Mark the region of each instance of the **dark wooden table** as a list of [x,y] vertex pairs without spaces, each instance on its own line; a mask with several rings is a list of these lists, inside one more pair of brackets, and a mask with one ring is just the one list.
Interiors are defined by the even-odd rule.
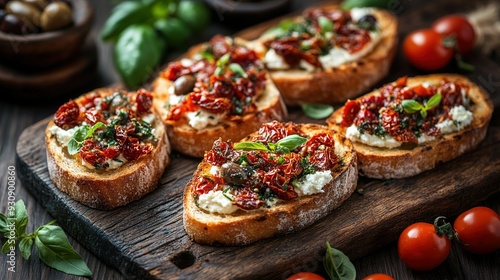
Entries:
[[[64,100],[83,93],[92,88],[109,85],[120,80],[113,70],[111,47],[98,39],[97,35],[113,5],[112,1],[92,0],[94,11],[94,26],[89,38],[95,40],[99,56],[98,77],[94,82],[83,88],[60,99],[52,99],[42,105],[25,105],[17,103],[0,102],[0,212],[5,213],[7,198],[7,171],[10,166],[16,166],[15,149],[19,135],[27,127],[51,115]],[[431,272],[421,273],[414,272],[404,266],[398,257],[396,244],[392,243],[378,251],[354,261],[359,279],[369,274],[381,272],[391,275],[396,279],[500,279],[500,252],[484,256],[476,256],[463,252],[454,244],[451,254],[444,264]],[[441,15],[454,12],[466,12],[479,4],[466,1],[420,1],[402,0],[393,2],[392,10],[401,19],[402,37],[410,30],[423,27]],[[43,264],[37,257],[37,252],[27,261],[17,254],[15,273],[7,271],[6,256],[0,254],[0,279],[79,279],[79,277],[64,274]],[[40,226],[52,220],[52,218],[32,195],[25,189],[17,173],[16,184],[16,199],[24,199],[29,217],[27,232],[31,232]],[[241,22],[231,20],[225,12],[220,10],[213,13],[213,22],[200,37],[193,39],[193,43],[205,41],[216,33],[233,34],[254,23],[249,21]],[[94,279],[121,279],[125,278],[110,264],[104,263],[70,236],[69,241],[81,255],[92,271]],[[482,86],[489,87],[490,93],[500,94],[500,73],[492,73],[491,78],[485,76],[487,83]],[[306,262],[300,267],[290,268],[295,271],[316,271],[324,275],[320,262]],[[301,9],[308,5],[319,1],[308,1],[294,0],[288,9],[280,11],[281,14]],[[488,206],[500,213],[500,193],[479,204]],[[438,2],[450,2],[450,9],[432,9]],[[492,124],[499,125],[499,114],[495,113]],[[175,58],[180,53],[170,53],[166,60]],[[422,9],[423,3],[429,3],[429,8]],[[10,92],[0,92],[3,97]]]

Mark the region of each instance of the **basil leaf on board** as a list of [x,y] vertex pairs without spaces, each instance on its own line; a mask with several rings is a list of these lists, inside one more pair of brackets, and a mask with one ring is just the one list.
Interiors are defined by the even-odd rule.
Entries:
[[156,34],[152,26],[145,24],[135,24],[127,27],[120,35],[114,50],[114,63],[123,80],[128,87],[135,87],[142,83],[145,79],[153,73],[156,66],[159,62],[163,52],[164,44]]
[[8,225],[9,224],[8,219],[3,213],[0,213],[0,234],[4,234],[9,232],[9,228]]
[[438,94],[433,95],[427,102],[425,106],[425,110],[429,110],[438,106],[442,99],[442,95],[440,93],[436,93]]
[[256,150],[269,151],[269,149],[267,146],[260,142],[241,142],[234,145],[234,149],[241,150]]
[[16,239],[24,235],[25,235],[28,222],[28,218],[24,202],[23,200],[18,200],[15,204],[15,212],[16,218],[15,224],[16,232]]
[[328,242],[326,242],[327,248],[326,253],[323,264],[325,269],[331,280],[356,280],[356,271],[354,266],[347,256],[339,250],[332,248]]
[[211,19],[211,13],[201,1],[185,0],[178,2],[176,13],[177,17],[191,28],[191,30],[195,32],[199,32],[209,24]]
[[160,18],[154,22],[154,28],[159,31],[165,40],[168,46],[172,46],[179,49],[186,46],[191,35],[191,33],[188,28],[183,22],[176,18]]
[[388,6],[391,0],[346,0],[342,3],[341,7],[342,9],[347,10],[358,7],[375,7],[388,9],[389,6]]
[[115,40],[120,34],[124,30],[129,26],[137,23],[146,22],[150,19],[151,15],[151,11],[150,6],[140,1],[124,1],[116,6],[112,11],[109,17],[104,24],[103,28],[100,35],[103,40],[108,41]]
[[333,113],[334,109],[334,107],[330,105],[326,104],[310,103],[305,103],[300,105],[304,113],[309,117],[315,119],[323,119],[328,117]]
[[412,114],[416,112],[420,111],[425,108],[418,102],[412,99],[406,99],[408,100],[403,100],[401,104],[405,112],[409,114]]
[[91,276],[92,273],[81,257],[73,248],[69,242],[63,230],[59,226],[51,225],[43,225],[35,233],[35,244],[39,252],[39,256],[42,261],[49,266],[66,273],[81,276]]
[[2,253],[6,254],[7,253],[10,251],[11,251],[11,247],[12,247],[16,248],[15,247],[16,244],[15,239],[7,239],[3,245],[1,251],[2,249]]
[[294,134],[285,137],[276,142],[277,147],[280,148],[284,147],[290,151],[298,147],[307,141],[307,138],[302,137],[296,134]]
[[19,249],[21,253],[21,254],[25,260],[28,260],[31,255],[33,244],[33,237],[31,236],[25,236],[19,243]]

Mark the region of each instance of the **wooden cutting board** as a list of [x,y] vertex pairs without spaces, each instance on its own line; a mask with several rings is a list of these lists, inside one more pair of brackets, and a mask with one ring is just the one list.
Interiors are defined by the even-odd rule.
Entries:
[[[321,266],[327,240],[333,247],[340,249],[352,259],[357,259],[397,239],[404,227],[416,221],[432,221],[438,214],[451,217],[483,200],[500,189],[500,123],[495,115],[485,141],[474,151],[425,173],[408,179],[392,180],[376,180],[361,178],[358,183],[359,192],[355,193],[340,207],[324,218],[302,231],[268,239],[243,247],[220,247],[200,245],[192,242],[185,233],[182,224],[182,196],[184,188],[200,160],[174,154],[171,165],[165,172],[157,189],[140,200],[112,211],[102,211],[89,208],[71,200],[68,196],[57,190],[51,182],[47,171],[44,132],[48,118],[29,127],[20,136],[17,147],[17,164],[24,184],[66,231],[101,259],[118,270],[129,278],[146,279],[283,279],[295,272],[303,270],[315,270]],[[500,67],[476,53],[473,61],[477,71],[468,75],[470,79],[487,89],[493,98],[496,110],[500,105]],[[391,81],[402,75],[420,74],[406,63],[400,53],[394,63],[391,73],[383,82]],[[401,36],[416,27],[412,17],[419,18],[424,9],[406,15],[407,24],[401,26]],[[291,109],[290,119],[299,123],[310,122],[324,123],[322,121],[313,121],[302,115],[301,110]],[[438,7],[431,7],[437,11],[451,11]],[[248,38],[252,36],[248,33],[239,33]]]

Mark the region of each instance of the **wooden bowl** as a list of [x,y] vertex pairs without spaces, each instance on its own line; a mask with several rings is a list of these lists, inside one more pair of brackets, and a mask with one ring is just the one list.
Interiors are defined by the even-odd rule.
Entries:
[[0,32],[0,59],[2,64],[7,64],[12,67],[21,68],[28,71],[49,67],[59,64],[67,60],[80,51],[88,34],[92,24],[93,14],[92,8],[87,0],[69,0],[72,6],[73,16],[73,22],[71,26],[60,30],[33,34],[19,35]]

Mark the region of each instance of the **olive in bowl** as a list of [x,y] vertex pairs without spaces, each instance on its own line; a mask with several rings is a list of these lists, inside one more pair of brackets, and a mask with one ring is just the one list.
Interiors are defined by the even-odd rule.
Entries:
[[3,18],[0,13],[0,63],[28,70],[34,70],[54,66],[65,62],[80,51],[91,28],[93,16],[92,8],[87,0],[71,0],[61,1],[39,0],[25,0],[21,1],[6,1]]

